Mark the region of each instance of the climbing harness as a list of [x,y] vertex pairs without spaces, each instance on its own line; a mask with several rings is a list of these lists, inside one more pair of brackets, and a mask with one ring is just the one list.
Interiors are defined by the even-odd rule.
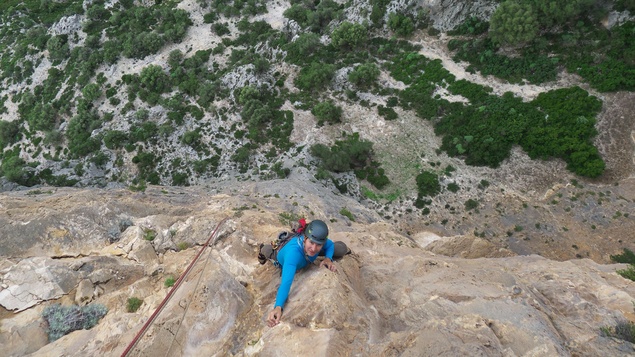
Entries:
[[[160,304],[156,309],[121,355],[121,357],[126,357],[137,344],[140,338],[145,334],[147,330],[154,321],[158,315],[169,301],[181,284],[185,279],[206,248],[215,244],[219,228],[227,221],[228,217],[226,217],[218,223],[216,227],[206,242],[201,248],[188,267],[175,283],[174,285]],[[179,328],[185,316],[185,312],[179,324]],[[200,281],[202,274],[201,272],[197,285]],[[167,352],[169,353],[172,346],[172,343]],[[176,339],[176,332],[175,337]]]

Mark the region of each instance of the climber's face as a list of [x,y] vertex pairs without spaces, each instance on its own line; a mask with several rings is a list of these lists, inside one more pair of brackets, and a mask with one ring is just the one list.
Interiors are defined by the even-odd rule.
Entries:
[[304,249],[305,253],[309,256],[313,256],[319,253],[322,247],[322,245],[321,244],[317,244],[309,239],[305,237],[304,244]]

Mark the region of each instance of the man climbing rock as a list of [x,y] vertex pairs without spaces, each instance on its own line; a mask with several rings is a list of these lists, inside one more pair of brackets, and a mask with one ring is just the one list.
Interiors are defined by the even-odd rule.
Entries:
[[297,230],[295,235],[289,234],[289,238],[281,235],[279,242],[275,248],[272,244],[261,245],[259,259],[262,265],[268,260],[272,261],[275,266],[281,268],[281,282],[277,294],[274,309],[268,314],[267,323],[269,327],[275,326],[280,322],[283,312],[283,307],[287,299],[296,271],[312,264],[318,256],[325,256],[318,266],[326,268],[335,273],[337,268],[333,261],[334,258],[339,258],[351,252],[344,242],[332,242],[328,237],[329,230],[325,222],[318,220],[313,220],[305,228],[301,227]]

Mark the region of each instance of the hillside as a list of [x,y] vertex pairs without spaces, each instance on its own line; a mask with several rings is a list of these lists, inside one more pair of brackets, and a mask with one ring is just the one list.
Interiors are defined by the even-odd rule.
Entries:
[[[223,222],[219,239],[168,306],[136,355],[209,355],[298,355],[311,348],[318,355],[433,355],[576,356],[635,355],[632,344],[604,333],[633,321],[633,283],[614,273],[626,265],[613,263],[611,256],[635,249],[635,113],[634,13],[627,1],[594,2],[583,0],[545,16],[545,8],[530,9],[543,17],[524,17],[542,31],[524,43],[501,45],[496,41],[499,1],[202,1],[93,0],[29,1],[8,0],[0,5],[0,339],[8,355],[119,355],[169,291],[164,282],[181,274],[219,222]],[[276,269],[256,263],[257,247],[299,217],[329,221],[333,239],[347,242],[354,252],[337,263],[341,270],[333,276],[314,267],[299,275],[283,324],[270,330],[264,323],[278,284]],[[42,313],[55,303],[84,305],[102,303],[109,311],[97,325],[49,343]],[[125,312],[129,297],[144,299],[139,312]]]
[[[515,54],[504,47],[490,59],[491,66],[476,72],[477,64],[459,60],[469,55],[453,48],[470,33],[477,33],[496,7],[494,2],[442,1],[411,6],[405,2],[326,2],[315,9],[322,20],[300,17],[307,4],[276,3],[210,3],[193,0],[142,5],[132,1],[90,2],[4,3],[3,64],[1,95],[3,101],[0,171],[9,182],[3,190],[25,186],[128,187],[142,191],[147,184],[186,186],[283,178],[301,166],[314,173],[315,181],[366,203],[408,236],[424,229],[440,236],[473,235],[520,254],[531,252],[555,259],[588,257],[602,263],[625,248],[634,249],[633,242],[622,238],[633,230],[631,178],[633,170],[633,92],[615,89],[630,87],[616,69],[601,82],[582,70],[588,65],[567,52],[557,54],[564,65],[541,64],[544,75],[538,79],[530,68],[503,79],[481,73],[495,71],[498,61],[515,62]],[[628,12],[608,9],[604,18],[592,19],[586,31],[607,31],[602,26],[612,26],[616,38],[630,27]],[[422,193],[417,177],[428,173],[438,182],[439,194]],[[537,123],[521,122],[537,115],[556,117],[555,126],[532,132]],[[628,41],[615,50],[625,52],[621,69],[630,70]],[[491,54],[478,40],[461,46]],[[360,158],[341,156],[356,145]],[[579,74],[571,73],[564,61],[576,62]],[[539,112],[551,104],[567,108]],[[366,48],[353,42],[368,38]],[[561,38],[580,36],[576,29]],[[560,139],[539,143],[551,135]],[[599,68],[612,64],[606,61],[595,64]],[[311,66],[323,60],[330,66]],[[588,51],[615,51],[598,47]],[[584,36],[607,36],[602,32]],[[327,67],[334,72],[318,73]]]

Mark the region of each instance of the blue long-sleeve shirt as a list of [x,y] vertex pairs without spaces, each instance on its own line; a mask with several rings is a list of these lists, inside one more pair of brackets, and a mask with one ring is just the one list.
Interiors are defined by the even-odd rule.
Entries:
[[275,307],[283,307],[288,297],[290,290],[296,271],[305,267],[311,263],[322,253],[327,258],[332,259],[334,252],[334,246],[333,241],[327,239],[321,250],[316,255],[312,256],[305,255],[304,250],[304,235],[298,235],[291,238],[289,242],[278,252],[277,259],[282,270],[281,278],[281,282],[277,293]]

